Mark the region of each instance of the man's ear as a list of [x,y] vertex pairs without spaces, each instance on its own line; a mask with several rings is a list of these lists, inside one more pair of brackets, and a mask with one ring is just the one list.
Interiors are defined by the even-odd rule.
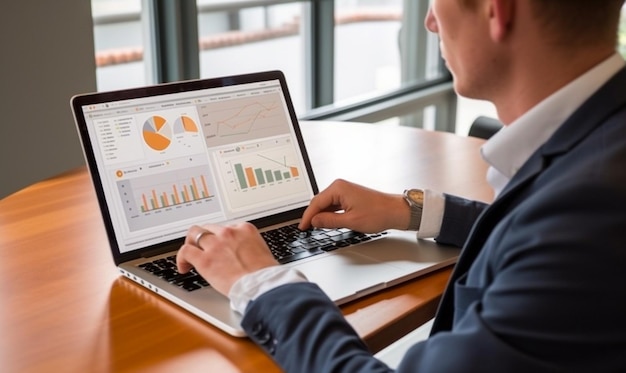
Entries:
[[492,40],[499,42],[505,39],[508,35],[511,29],[514,17],[515,9],[515,0],[489,0],[490,33]]

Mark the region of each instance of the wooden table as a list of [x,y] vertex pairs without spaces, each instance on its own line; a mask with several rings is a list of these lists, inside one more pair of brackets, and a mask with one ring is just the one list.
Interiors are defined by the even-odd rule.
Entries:
[[[94,372],[105,371],[196,372],[275,372],[280,370],[263,352],[247,339],[231,337],[170,303],[119,276],[109,253],[108,244],[90,178],[84,167],[32,185],[0,201],[0,372]],[[400,192],[407,187],[426,187],[485,201],[491,200],[492,195],[485,181],[486,166],[478,154],[482,140],[411,128],[336,122],[304,122],[302,128],[320,189],[340,177],[386,191]],[[374,353],[432,317],[450,272],[449,268],[341,307],[344,313]]]

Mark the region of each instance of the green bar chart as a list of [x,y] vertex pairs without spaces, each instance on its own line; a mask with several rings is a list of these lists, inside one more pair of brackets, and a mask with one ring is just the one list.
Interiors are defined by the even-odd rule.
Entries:
[[240,190],[270,184],[287,179],[294,178],[300,176],[300,172],[297,166],[288,166],[276,168],[268,168],[249,166],[242,163],[236,163],[233,165]]

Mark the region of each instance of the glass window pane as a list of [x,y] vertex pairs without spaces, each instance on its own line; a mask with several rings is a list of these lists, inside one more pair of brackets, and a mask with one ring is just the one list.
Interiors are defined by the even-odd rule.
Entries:
[[[370,96],[399,88],[404,85],[438,77],[442,74],[439,64],[437,44],[424,30],[422,39],[426,41],[419,45],[418,36],[403,25],[403,20],[408,19],[422,29],[423,19],[418,19],[417,11],[419,2],[412,0],[336,0],[335,5],[335,102],[365,95]],[[406,43],[402,36],[403,28],[407,31]],[[417,58],[410,58],[412,53],[417,53]],[[403,64],[405,70],[410,74],[402,74]],[[406,64],[419,64],[419,66],[410,66]],[[410,17],[404,11],[410,12]]]
[[141,86],[146,84],[146,75],[143,60],[143,39],[141,17],[141,0],[92,0],[92,14],[94,22],[94,37],[96,60],[97,87],[99,91],[103,91],[129,87]]
[[302,113],[305,109],[304,40],[301,30],[301,24],[304,2],[299,2],[242,8],[235,3],[211,0],[198,0],[198,27],[200,51],[200,77],[204,78],[266,70],[281,70],[285,73],[297,113]]

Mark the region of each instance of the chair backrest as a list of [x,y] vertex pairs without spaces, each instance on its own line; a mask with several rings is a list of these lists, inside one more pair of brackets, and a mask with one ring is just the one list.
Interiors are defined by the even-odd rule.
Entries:
[[494,118],[483,116],[478,116],[474,121],[470,127],[468,134],[468,136],[479,137],[479,138],[488,139],[492,136],[503,127],[503,124],[498,120]]

